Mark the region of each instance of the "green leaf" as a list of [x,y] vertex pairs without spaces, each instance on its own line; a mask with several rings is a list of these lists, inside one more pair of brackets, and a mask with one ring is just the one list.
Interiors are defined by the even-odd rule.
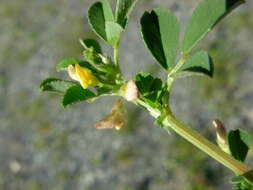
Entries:
[[94,98],[96,95],[91,91],[87,89],[82,88],[80,85],[76,85],[71,87],[70,87],[65,93],[63,97],[62,104],[65,107],[74,103],[90,99],[90,98]]
[[194,46],[216,25],[220,20],[234,8],[245,1],[241,0],[203,0],[198,6],[193,13],[192,17],[191,17],[187,26],[183,42],[183,53],[184,55],[189,53]]
[[107,40],[109,44],[113,47],[116,47],[117,46],[120,39],[121,34],[123,30],[123,29],[119,24],[112,22],[106,22],[106,28]]
[[62,70],[66,70],[69,65],[72,65],[79,64],[80,61],[78,59],[72,58],[65,58],[67,59],[63,59],[58,65],[57,63],[56,69],[58,72]]
[[136,84],[138,88],[140,93],[144,95],[147,93],[149,93],[149,91],[152,81],[153,83],[154,78],[148,73],[140,72],[142,73],[138,73],[135,78]]
[[89,63],[93,65],[95,64],[96,65],[98,64],[99,66],[102,62],[102,60],[99,54],[95,51],[94,50],[93,48],[87,48],[89,49],[85,49],[83,52],[84,59]]
[[253,170],[249,170],[249,171],[245,173],[242,175],[237,176],[233,178],[232,179],[230,182],[232,184],[236,184],[241,183],[241,182],[246,180],[250,182],[250,184],[251,184],[253,185],[252,183],[253,179]]
[[203,51],[201,51],[196,53],[187,60],[186,61],[183,65],[177,72],[175,75],[177,77],[182,77],[196,75],[206,75],[210,77],[214,76],[213,75],[213,65],[211,57],[209,56],[207,52]]
[[235,185],[237,186],[233,189],[236,190],[252,190],[253,188],[253,171],[251,170],[245,173],[245,174],[234,177],[230,182],[230,183]]
[[77,59],[72,58],[68,58],[63,60],[58,64],[57,63],[56,69],[58,72],[61,71],[66,71],[69,65],[73,65],[78,64],[82,67],[89,69],[91,72],[95,74],[99,72],[92,66],[92,65],[85,61],[81,61]]
[[107,95],[111,95],[112,93],[112,88],[108,87],[99,87],[101,88],[96,88],[97,94],[99,96],[103,95],[103,96]]
[[167,91],[166,90],[165,86],[162,81],[161,79],[152,77],[149,73],[141,73],[143,72],[136,74],[135,80],[137,87],[139,90],[141,97],[153,107],[157,107],[158,105],[158,104],[162,103],[162,99]]
[[102,0],[104,1],[94,3],[89,9],[88,12],[88,16],[89,22],[94,32],[100,37],[107,42],[109,42],[108,39],[108,35],[106,31],[106,22],[113,22],[114,20],[113,12],[109,3],[107,0]]
[[162,9],[155,9],[150,12],[145,12],[141,19],[141,25],[142,35],[145,42],[147,46],[151,53],[161,66],[165,69],[170,69],[174,66],[178,47],[179,33],[179,24],[176,17],[172,14],[166,10]]
[[117,23],[121,25],[123,29],[124,28],[125,28],[128,22],[129,17],[135,5],[138,0],[117,0],[116,11],[116,19]]
[[96,40],[92,39],[83,39],[85,40],[81,40],[81,42],[84,46],[86,49],[90,48],[94,48],[92,49],[97,53],[98,53],[102,54],[102,50],[100,45]]
[[236,185],[237,186],[232,189],[234,190],[253,190],[253,186],[246,181],[244,181],[240,183]]
[[48,91],[52,92],[63,93],[68,89],[73,86],[76,85],[74,82],[59,80],[61,79],[52,78],[48,78],[44,80],[43,80],[41,84],[40,85],[40,89],[43,91]]
[[233,157],[238,160],[244,162],[245,159],[247,155],[250,145],[250,143],[251,139],[249,134],[245,131],[241,129],[236,129],[238,130],[233,130],[229,132],[228,137],[228,143],[230,151]]

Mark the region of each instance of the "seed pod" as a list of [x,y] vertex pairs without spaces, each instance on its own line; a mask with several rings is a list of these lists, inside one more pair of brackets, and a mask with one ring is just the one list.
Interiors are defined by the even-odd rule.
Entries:
[[120,99],[113,105],[111,113],[108,115],[103,119],[98,122],[95,127],[98,129],[111,129],[116,128],[114,129],[119,130],[124,126],[125,122],[124,112],[125,112],[123,104],[123,100],[121,99]]

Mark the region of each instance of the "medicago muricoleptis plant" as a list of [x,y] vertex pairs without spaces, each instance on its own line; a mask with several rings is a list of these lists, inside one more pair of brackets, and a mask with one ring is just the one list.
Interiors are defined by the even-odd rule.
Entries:
[[[179,78],[197,75],[213,77],[213,65],[212,60],[206,51],[201,50],[196,52],[192,50],[204,36],[223,18],[231,11],[245,1],[241,0],[203,0],[194,11],[187,25],[182,42],[179,38],[180,34],[180,28],[178,20],[172,13],[165,9],[157,8],[150,11],[146,11],[140,19],[141,31],[142,36],[147,48],[153,56],[155,61],[162,67],[167,74],[167,81],[165,82],[158,78],[153,77],[150,73],[137,73],[135,78],[129,81],[125,80],[120,69],[119,50],[120,41],[122,33],[126,29],[130,14],[138,0],[117,0],[115,14],[108,0],[102,0],[93,4],[88,11],[88,20],[93,31],[106,43],[114,49],[112,58],[104,55],[99,43],[93,39],[89,39],[79,40],[83,48],[83,60],[72,58],[62,60],[56,67],[57,71],[63,71],[67,72],[69,76],[69,80],[63,80],[55,78],[48,78],[43,81],[40,86],[41,90],[59,93],[62,97],[62,106],[67,107],[77,102],[84,101],[92,102],[103,96],[118,96],[119,100],[114,105],[110,114],[96,124],[96,128],[103,129],[114,128],[118,130],[123,127],[125,122],[124,113],[124,100],[131,102],[143,108],[150,113],[151,116],[155,118],[155,123],[166,130],[173,130],[178,134],[234,172],[236,176],[232,181],[235,185],[235,189],[240,190],[245,190],[252,189],[253,176],[251,170],[243,163],[247,155],[249,149],[250,139],[248,133],[243,130],[239,129],[227,133],[223,125],[219,120],[215,120],[214,124],[216,128],[218,147],[197,132],[177,119],[171,111],[169,101],[171,88],[175,80]],[[177,56],[180,50],[180,56]]]

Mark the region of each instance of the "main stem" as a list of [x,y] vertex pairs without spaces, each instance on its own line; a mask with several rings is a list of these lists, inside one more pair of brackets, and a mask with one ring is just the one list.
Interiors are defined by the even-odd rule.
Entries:
[[[166,117],[164,120],[163,124],[165,129],[167,130],[171,129],[191,143],[210,156],[228,168],[232,170],[235,174],[240,175],[247,173],[249,170],[242,162],[238,161],[215,145],[201,135],[196,131],[191,128],[180,121],[174,116],[170,109],[169,109]],[[172,74],[176,72],[184,63],[186,58],[182,58],[174,69],[169,74],[167,82],[168,90],[169,92],[171,89],[172,85],[174,81],[174,78],[169,76]]]
[[209,141],[197,132],[180,121],[170,112],[169,112],[166,118],[163,123],[165,130],[169,130],[170,129],[174,130],[177,134],[181,136],[191,143],[210,156],[225,166],[230,169],[235,173],[240,175],[244,174],[250,170],[243,164],[244,163],[238,161],[223,151],[218,147]]

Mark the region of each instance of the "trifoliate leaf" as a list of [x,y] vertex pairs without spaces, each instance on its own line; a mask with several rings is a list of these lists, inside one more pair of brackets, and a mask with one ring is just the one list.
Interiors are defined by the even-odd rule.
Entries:
[[150,12],[145,12],[141,19],[141,27],[143,39],[151,53],[159,64],[166,70],[170,69],[174,66],[178,47],[179,35],[179,24],[176,17],[172,14],[166,10],[158,8],[160,9],[155,9]]
[[223,17],[240,4],[244,2],[243,0],[203,0],[198,6],[193,13],[192,17],[191,17],[187,26],[183,42],[183,50],[182,50],[184,55],[188,54],[195,45],[221,20],[222,16]]
[[138,73],[136,76],[135,81],[138,89],[142,98],[147,102],[153,107],[156,107],[163,103],[163,98],[165,94],[167,91],[166,87],[163,83],[161,79],[152,77],[149,73]]

